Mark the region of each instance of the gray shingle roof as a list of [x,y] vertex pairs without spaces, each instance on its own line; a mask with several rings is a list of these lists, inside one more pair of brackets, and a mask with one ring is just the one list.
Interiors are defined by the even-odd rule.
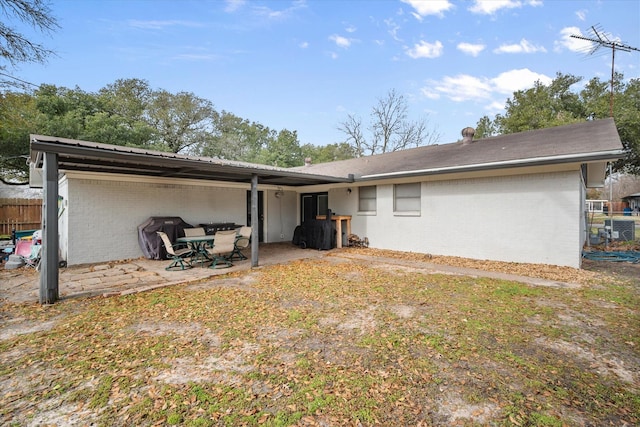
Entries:
[[480,169],[493,169],[516,166],[613,160],[622,157],[622,146],[613,119],[603,119],[482,139],[465,145],[461,142],[439,145],[433,145],[347,160],[306,166],[294,168],[316,174],[345,177],[352,173],[357,179],[365,179],[374,175],[395,174],[396,176],[425,174]]

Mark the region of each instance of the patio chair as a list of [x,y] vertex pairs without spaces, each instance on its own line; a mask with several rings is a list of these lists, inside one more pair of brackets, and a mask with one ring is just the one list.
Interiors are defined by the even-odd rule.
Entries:
[[41,252],[42,246],[41,244],[32,244],[29,256],[25,257],[22,257],[24,262],[27,267],[35,268],[38,271],[40,271]]
[[235,241],[234,245],[234,249],[229,258],[232,261],[236,256],[240,260],[245,260],[248,258],[241,252],[250,246],[251,232],[251,226],[242,226],[237,233],[238,235]]
[[204,228],[202,227],[194,227],[192,228],[184,228],[184,231],[185,237],[192,237],[203,236],[206,234]]
[[158,231],[157,233],[161,238],[167,253],[167,258],[172,258],[172,263],[164,270],[171,271],[180,268],[181,271],[192,267],[191,262],[186,259],[193,256],[193,250],[188,247],[182,247],[178,248],[178,246],[182,246],[182,244],[172,244],[166,233]]
[[219,262],[223,262],[227,266],[222,268],[232,267],[233,265],[229,259],[230,254],[233,253],[236,236],[235,232],[233,233],[216,232],[212,248],[206,248],[206,250],[214,262],[210,266],[210,268],[215,269],[218,265]]
[[[215,232],[214,236],[228,235],[232,235],[237,237],[237,234],[235,229],[231,230],[219,230]],[[208,244],[205,247],[209,248],[213,247]]]

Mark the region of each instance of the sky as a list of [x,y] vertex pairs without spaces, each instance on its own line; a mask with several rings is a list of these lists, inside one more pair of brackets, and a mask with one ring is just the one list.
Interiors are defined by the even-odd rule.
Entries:
[[[43,83],[95,92],[119,79],[136,78],[146,80],[152,89],[163,89],[173,93],[188,92],[213,102],[216,111],[226,111],[276,130],[297,131],[300,144],[323,145],[345,141],[346,137],[337,127],[351,115],[361,118],[364,128],[369,126],[371,109],[392,90],[406,99],[409,120],[426,120],[428,130],[439,137],[437,143],[457,142],[464,127],[475,127],[480,117],[503,113],[505,102],[515,91],[530,88],[537,81],[549,84],[558,72],[584,77],[574,90],[595,77],[608,82],[612,65],[611,49],[602,47],[591,53],[594,44],[571,36],[600,37],[640,49],[640,0],[563,1],[559,0],[492,0],[488,1],[410,0],[300,0],[280,1],[238,0],[197,1],[179,0],[50,0],[50,7],[61,28],[45,35],[25,29],[27,35],[57,53],[44,64],[21,64],[12,74],[36,85]],[[616,51],[614,68],[628,79],[640,77],[640,51]]]

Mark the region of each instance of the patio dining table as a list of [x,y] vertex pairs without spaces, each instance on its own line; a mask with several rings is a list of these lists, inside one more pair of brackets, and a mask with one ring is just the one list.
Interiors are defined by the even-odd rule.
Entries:
[[214,241],[214,235],[201,235],[203,236],[178,237],[175,242],[186,243],[193,250],[195,255],[192,259],[192,264],[194,261],[203,265],[207,262],[212,261],[206,249],[207,244],[212,245]]

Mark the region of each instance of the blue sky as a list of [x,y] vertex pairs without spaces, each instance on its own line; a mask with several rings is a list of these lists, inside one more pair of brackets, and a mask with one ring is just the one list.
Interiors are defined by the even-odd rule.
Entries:
[[[24,64],[14,71],[15,76],[36,84],[47,83],[94,92],[120,78],[145,78],[152,88],[176,92],[186,91],[212,101],[218,111],[224,110],[274,129],[297,130],[300,142],[321,145],[345,140],[337,127],[350,113],[360,117],[367,125],[371,108],[392,89],[407,99],[411,119],[427,118],[429,128],[440,135],[440,143],[456,142],[465,126],[475,126],[480,117],[502,112],[506,100],[516,90],[530,88],[536,80],[549,83],[558,71],[584,77],[583,83],[595,76],[608,81],[611,71],[611,50],[606,48],[589,55],[590,44],[569,35],[593,36],[592,25],[611,39],[640,49],[640,0],[611,1],[507,0],[476,1],[414,0],[339,1],[335,0],[256,1],[85,0],[53,0],[50,7],[62,28],[48,36],[34,35],[37,41],[58,53],[45,64]],[[615,68],[628,79],[640,77],[640,52],[616,52]]]

